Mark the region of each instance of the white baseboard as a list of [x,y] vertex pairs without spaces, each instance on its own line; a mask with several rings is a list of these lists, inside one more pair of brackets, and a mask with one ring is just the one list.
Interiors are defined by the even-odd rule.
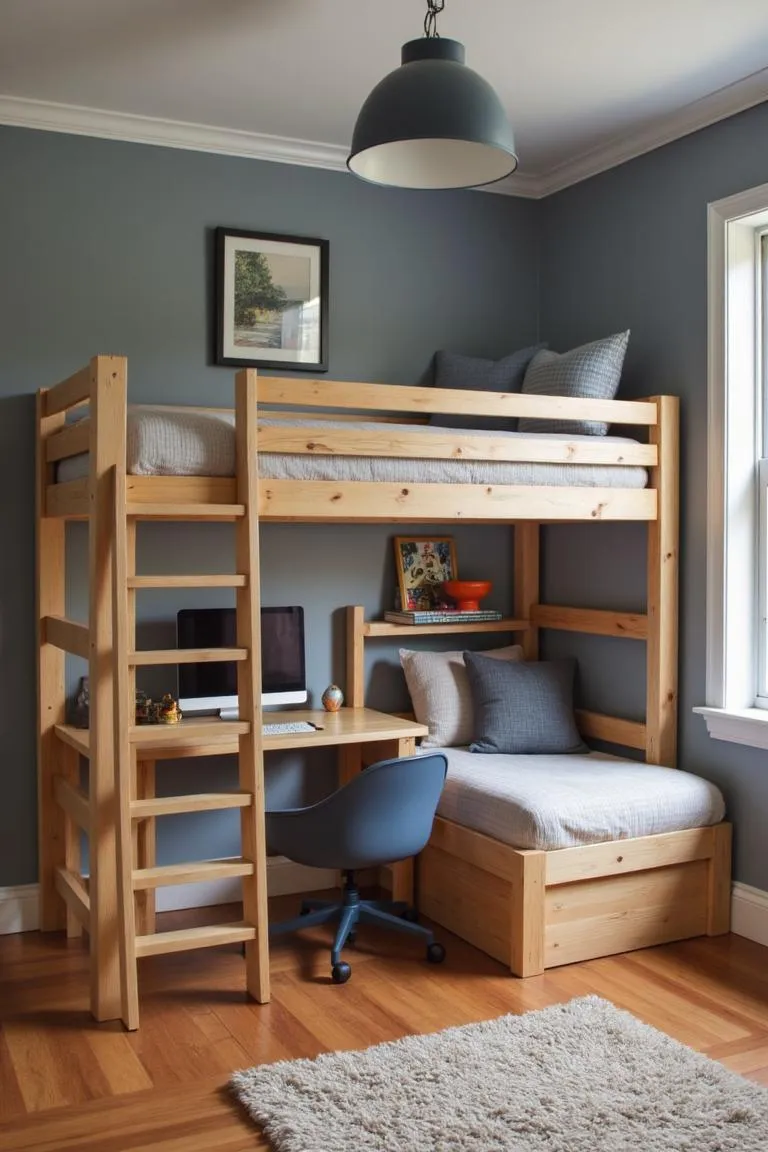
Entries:
[[731,916],[731,932],[768,947],[768,892],[737,882],[733,884]]
[[20,933],[37,929],[39,924],[39,907],[38,884],[29,884],[10,887],[0,888],[0,935]]
[[[241,897],[241,883],[238,878],[190,884],[166,886],[157,890],[157,910],[161,912],[211,906],[239,901]],[[284,857],[273,857],[268,860],[268,894],[272,896],[304,893],[335,887],[338,875],[334,870],[310,868],[290,861]],[[39,926],[39,900],[37,884],[0,888],[0,935],[36,930]]]

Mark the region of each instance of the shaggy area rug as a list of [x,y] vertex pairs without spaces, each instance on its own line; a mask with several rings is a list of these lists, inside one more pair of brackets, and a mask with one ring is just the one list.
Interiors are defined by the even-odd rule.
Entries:
[[361,1051],[323,1054],[315,1060],[300,1060],[253,1068],[234,1075],[232,1087],[277,1152],[576,1152],[765,1152],[768,1148],[768,1093],[595,996],[542,1010],[387,1043]]

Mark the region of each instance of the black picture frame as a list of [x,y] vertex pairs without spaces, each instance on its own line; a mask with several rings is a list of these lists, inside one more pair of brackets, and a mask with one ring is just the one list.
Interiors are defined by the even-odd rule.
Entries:
[[[214,358],[217,365],[311,372],[328,372],[329,335],[329,242],[322,239],[217,227],[216,232],[216,329]],[[249,291],[238,291],[238,276],[255,278],[249,297],[265,304],[247,304]],[[238,261],[238,254],[254,254],[264,257],[262,261]],[[273,297],[276,307],[267,306]]]

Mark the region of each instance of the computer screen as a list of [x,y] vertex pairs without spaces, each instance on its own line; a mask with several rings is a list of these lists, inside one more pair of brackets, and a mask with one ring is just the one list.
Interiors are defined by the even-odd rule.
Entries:
[[[262,607],[261,613],[262,705],[302,703],[307,699],[305,667],[304,618],[301,606],[285,607]],[[237,706],[237,665],[233,662],[205,662],[178,665],[180,707],[183,712],[230,711]],[[178,648],[203,648],[236,647],[236,617],[234,608],[207,608],[203,609],[183,609],[177,613]]]

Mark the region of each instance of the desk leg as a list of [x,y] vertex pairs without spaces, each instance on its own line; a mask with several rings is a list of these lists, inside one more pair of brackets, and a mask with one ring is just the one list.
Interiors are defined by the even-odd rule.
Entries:
[[[156,820],[153,816],[134,823],[134,858],[138,869],[155,867],[156,862]],[[145,889],[135,892],[136,935],[152,935],[155,931],[156,889]],[[155,761],[140,760],[136,766],[136,789],[135,794],[138,799],[149,799],[155,796]]]
[[[64,865],[67,870],[78,876],[82,874],[81,853],[81,829],[67,814],[63,812],[64,830]],[[61,742],[58,750],[59,762],[63,778],[76,789],[80,787],[80,755],[74,748]],[[83,931],[82,924],[68,909],[66,915],[66,933],[68,938],[81,938]]]

